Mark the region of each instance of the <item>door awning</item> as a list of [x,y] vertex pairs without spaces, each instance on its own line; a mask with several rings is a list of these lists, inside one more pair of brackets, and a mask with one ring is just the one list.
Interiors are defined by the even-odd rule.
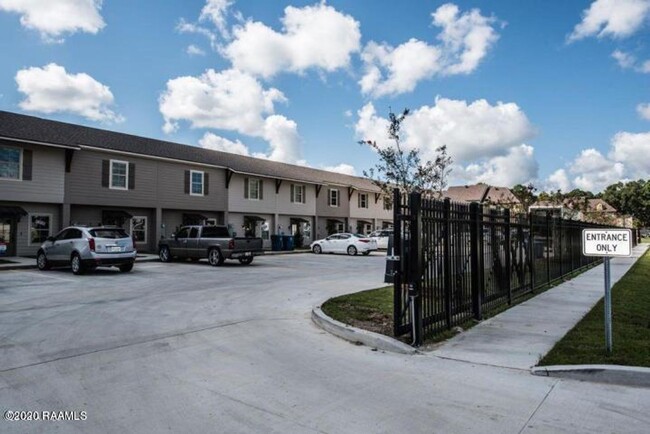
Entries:
[[258,216],[245,215],[244,218],[249,220],[252,221],[257,222],[259,221],[264,222],[267,220]]
[[290,220],[291,222],[304,223],[312,223],[308,220],[303,218],[295,217],[291,217]]
[[361,219],[357,220],[357,223],[369,224],[372,225],[373,223],[373,222],[366,220],[359,220]]
[[183,216],[183,220],[202,221],[207,219],[207,217],[201,214],[195,213],[184,213]]
[[27,212],[22,208],[18,206],[0,206],[0,217],[5,218],[10,218],[26,216]]
[[344,221],[336,219],[329,218],[331,219],[327,219],[328,222],[330,222],[344,224]]
[[131,214],[123,210],[103,210],[102,213],[103,220],[120,219],[129,219],[133,217]]

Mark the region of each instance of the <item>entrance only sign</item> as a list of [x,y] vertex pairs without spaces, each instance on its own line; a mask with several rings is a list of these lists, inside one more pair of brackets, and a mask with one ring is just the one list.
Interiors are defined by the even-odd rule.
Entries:
[[583,250],[583,255],[588,256],[601,256],[606,257],[631,256],[632,244],[632,231],[629,229],[584,229],[582,246]]

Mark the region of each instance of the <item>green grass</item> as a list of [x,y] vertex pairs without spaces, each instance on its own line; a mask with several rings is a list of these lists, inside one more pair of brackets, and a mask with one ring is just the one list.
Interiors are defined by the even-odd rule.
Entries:
[[588,364],[613,364],[650,367],[650,251],[646,253],[612,289],[613,335],[613,354],[607,355],[605,349],[604,324],[604,305],[602,300],[541,360],[540,365]]
[[384,287],[360,292],[333,298],[324,303],[321,308],[325,314],[341,322],[357,327],[391,336],[393,335],[393,285]]
[[650,237],[643,237],[642,239],[641,237],[641,242],[644,243],[650,243]]

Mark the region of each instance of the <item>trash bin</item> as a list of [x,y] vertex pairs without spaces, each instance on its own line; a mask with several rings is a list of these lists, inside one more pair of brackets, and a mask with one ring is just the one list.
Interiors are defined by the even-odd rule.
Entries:
[[272,251],[281,251],[283,248],[283,241],[282,236],[278,235],[271,235]]
[[0,242],[0,256],[5,256],[7,251],[7,244],[3,242]]
[[295,250],[294,249],[294,241],[293,236],[289,235],[283,235],[282,238],[282,250],[289,251]]

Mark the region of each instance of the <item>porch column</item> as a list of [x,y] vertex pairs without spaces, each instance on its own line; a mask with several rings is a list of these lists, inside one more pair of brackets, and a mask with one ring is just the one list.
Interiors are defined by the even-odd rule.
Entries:
[[279,221],[279,215],[280,214],[276,213],[274,215],[274,229],[273,233],[276,235],[280,235],[279,234],[284,231],[286,234],[286,228],[284,228],[280,229],[279,226],[280,222]]
[[70,203],[63,203],[61,209],[61,217],[60,226],[57,230],[57,231],[61,229],[70,225],[71,223],[71,207]]
[[155,228],[155,241],[154,245],[157,249],[158,242],[163,235],[163,230],[165,233],[165,235],[168,235],[167,228],[162,229],[162,208],[155,208],[155,216],[154,220]]

